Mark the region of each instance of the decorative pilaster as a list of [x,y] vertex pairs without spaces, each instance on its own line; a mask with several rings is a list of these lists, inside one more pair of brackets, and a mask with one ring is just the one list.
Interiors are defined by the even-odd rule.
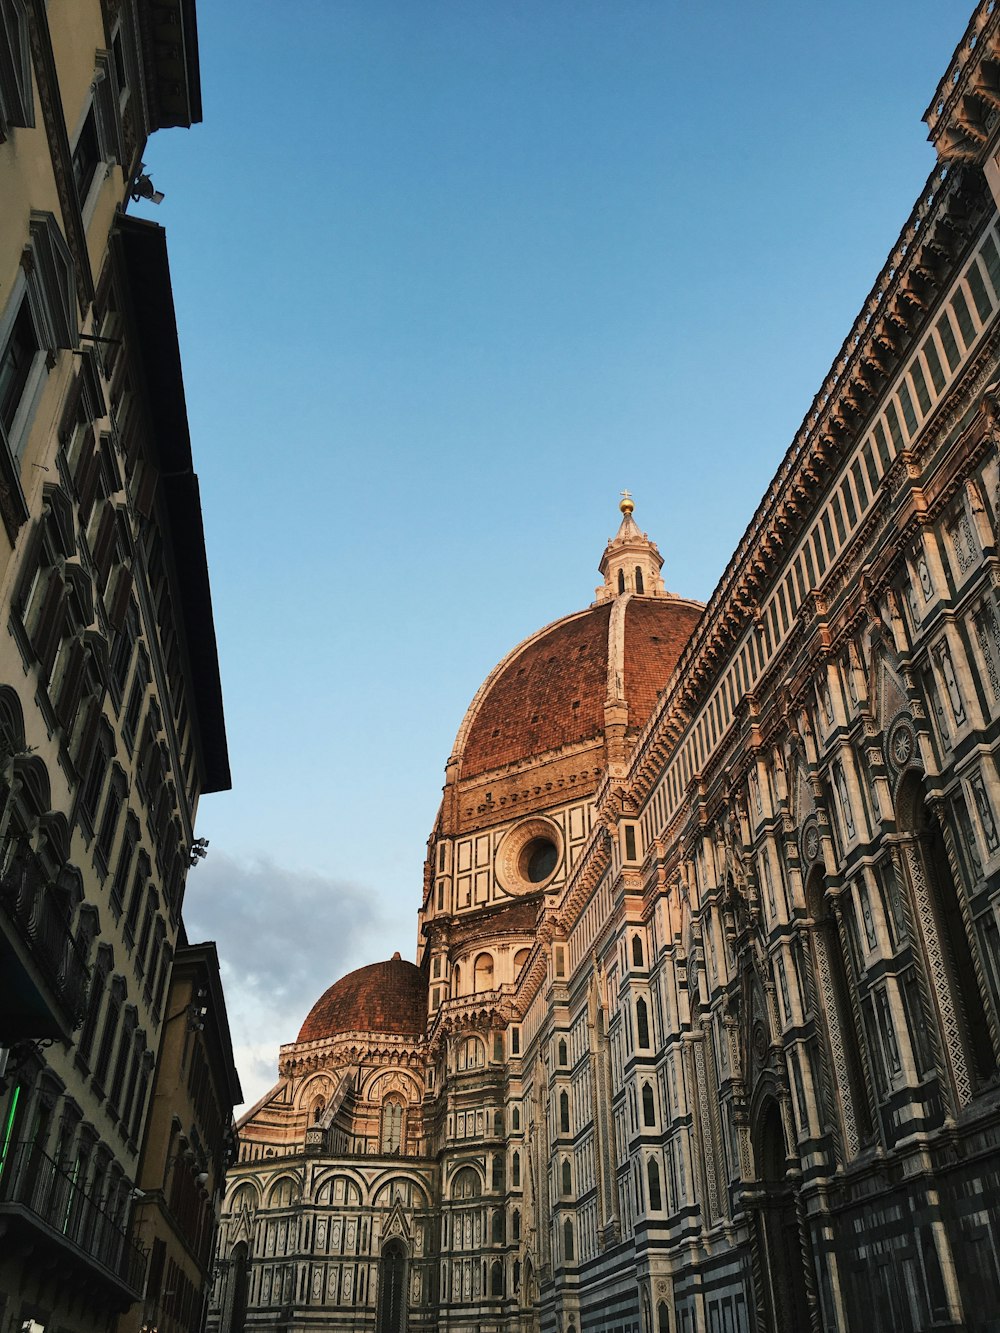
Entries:
[[860,1153],[861,1143],[849,1065],[849,1059],[841,1025],[841,1015],[829,957],[829,942],[824,928],[814,926],[809,930],[822,996],[822,1001],[834,1074],[835,1095],[839,1101],[846,1160],[851,1160]]
[[922,854],[916,838],[910,835],[902,843],[903,858],[909,880],[921,947],[938,1029],[941,1035],[944,1056],[950,1078],[942,1081],[952,1089],[954,1110],[970,1104],[973,1094],[973,1084],[961,1032],[961,1006],[955,994],[948,968],[947,957],[938,926],[924,867]]

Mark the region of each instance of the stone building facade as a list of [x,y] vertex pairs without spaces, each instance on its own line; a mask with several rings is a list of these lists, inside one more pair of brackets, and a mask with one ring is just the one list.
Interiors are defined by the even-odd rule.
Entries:
[[133,198],[155,196],[141,160],[151,132],[201,119],[197,34],[192,0],[0,0],[0,1333],[34,1322],[49,1331],[107,1329],[142,1295],[147,1262],[128,1230],[174,951],[183,936],[180,915],[200,794],[229,787],[230,779],[197,478],[193,470],[164,232],[125,213]]
[[225,1208],[211,1326],[227,1333],[266,1328],[637,1333],[890,1333],[943,1327],[989,1333],[1000,1308],[1000,773],[1000,370],[1000,7],[983,0],[925,116],[939,160],[706,608],[665,592],[656,548],[636,527],[628,497],[593,606],[546,628],[505,657],[476,696],[458,734],[426,860],[416,966],[395,959],[337,981],[281,1056],[277,1088],[248,1114]]
[[135,1333],[155,1327],[159,1333],[183,1333],[203,1327],[214,1250],[216,1223],[228,1167],[234,1154],[233,1107],[243,1099],[234,1060],[216,947],[212,942],[192,944],[179,940],[173,959],[146,1129],[140,1155],[130,1232],[148,1258],[142,1300],[118,1320],[117,1333]]

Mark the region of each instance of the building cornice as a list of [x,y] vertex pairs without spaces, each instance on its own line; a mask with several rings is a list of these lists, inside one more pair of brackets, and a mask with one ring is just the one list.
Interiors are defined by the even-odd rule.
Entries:
[[982,161],[989,141],[996,132],[1000,98],[1000,9],[995,0],[981,0],[923,117],[928,129],[928,137],[942,161]]

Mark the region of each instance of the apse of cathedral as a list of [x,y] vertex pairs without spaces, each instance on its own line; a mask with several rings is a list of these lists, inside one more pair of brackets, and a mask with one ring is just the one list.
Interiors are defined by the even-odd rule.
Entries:
[[592,605],[544,628],[511,650],[475,694],[456,736],[424,867],[414,964],[397,956],[334,980],[281,1051],[276,1086],[244,1116],[224,1208],[209,1327],[224,1333],[256,1329],[580,1333],[894,1333],[934,1328],[993,1333],[1000,1327],[1000,826],[1000,468],[999,8],[983,0],[925,116],[938,162],[706,607],[666,589],[658,547],[637,525],[627,492]]

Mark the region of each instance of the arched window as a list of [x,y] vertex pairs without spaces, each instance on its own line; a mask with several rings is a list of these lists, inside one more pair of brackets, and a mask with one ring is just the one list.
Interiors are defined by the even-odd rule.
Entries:
[[653,1089],[650,1083],[644,1081],[642,1088],[643,1124],[646,1126],[655,1126],[655,1110]]
[[498,1297],[503,1295],[503,1272],[501,1263],[495,1260],[491,1269],[491,1296]]
[[521,1181],[521,1166],[519,1153],[515,1151],[512,1156],[511,1169],[511,1180],[512,1186],[516,1188],[520,1187]]
[[494,963],[491,954],[483,952],[476,957],[474,967],[474,987],[476,992],[486,991],[493,988],[494,980]]
[[481,1040],[475,1036],[469,1036],[463,1039],[459,1048],[458,1063],[459,1070],[473,1069],[480,1068],[484,1065],[484,1049]]
[[461,993],[461,969],[460,965],[456,964],[453,969],[452,974],[452,995],[457,998]]
[[521,1268],[520,1260],[515,1260],[513,1266],[513,1288],[515,1292],[520,1290]]
[[624,570],[620,569],[618,573],[618,591],[620,595],[625,592],[625,579]]
[[394,1239],[389,1241],[383,1250],[379,1264],[377,1333],[402,1333],[406,1325],[406,1251],[401,1241]]
[[661,1301],[657,1303],[657,1333],[669,1333],[669,1319],[668,1308],[665,1302]]
[[647,1164],[647,1177],[649,1192],[649,1206],[651,1211],[659,1211],[662,1207],[660,1176],[658,1164],[655,1159],[650,1158]]
[[559,1107],[560,1133],[570,1133],[570,1125],[569,1097],[566,1091],[561,1091],[559,1097]]
[[512,1216],[512,1238],[514,1242],[519,1242],[521,1233],[521,1217],[519,1209],[514,1209]]
[[637,933],[632,938],[632,960],[633,966],[640,968],[644,967],[644,955],[642,939]]
[[520,1131],[520,1113],[519,1108],[516,1104],[511,1107],[511,1127],[513,1131]]
[[501,1109],[497,1109],[494,1114],[494,1132],[497,1137],[502,1136],[503,1132],[503,1113]]
[[502,1209],[497,1209],[492,1213],[491,1234],[492,1244],[502,1244],[504,1240],[504,1214]]
[[573,1224],[570,1219],[566,1219],[563,1226],[564,1252],[564,1257],[567,1263],[573,1262],[575,1257]]
[[648,1013],[647,1005],[644,999],[638,998],[636,1003],[637,1041],[640,1048],[648,1048],[650,1044]]
[[563,1194],[568,1195],[572,1193],[572,1174],[570,1161],[567,1159],[563,1159],[561,1169],[561,1190]]
[[402,1141],[404,1110],[403,1099],[397,1094],[392,1094],[383,1101],[381,1118],[380,1151],[384,1154],[399,1154],[402,1149]]
[[271,1209],[286,1208],[299,1201],[300,1191],[298,1182],[292,1178],[285,1176],[273,1184],[267,1198],[267,1207]]
[[241,1242],[234,1247],[230,1257],[228,1303],[229,1309],[229,1318],[225,1328],[225,1333],[243,1333],[246,1319],[248,1287],[248,1250],[245,1242]]
[[466,1166],[460,1169],[456,1174],[452,1183],[451,1195],[453,1200],[476,1198],[480,1196],[481,1192],[480,1178],[474,1168]]
[[635,591],[639,594],[644,594],[644,582],[641,567],[637,566],[635,568]]
[[493,1156],[492,1163],[492,1188],[496,1191],[501,1190],[503,1186],[503,1156],[498,1153]]
[[513,959],[514,979],[516,980],[521,970],[527,961],[530,953],[530,949],[524,948],[516,952]]
[[557,1057],[559,1066],[565,1066],[568,1062],[568,1049],[565,1039],[560,1039],[557,1050]]

